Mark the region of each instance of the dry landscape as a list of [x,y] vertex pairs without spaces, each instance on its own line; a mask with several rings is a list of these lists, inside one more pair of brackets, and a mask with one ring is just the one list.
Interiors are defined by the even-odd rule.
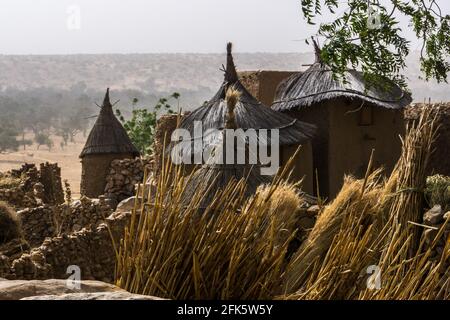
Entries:
[[62,150],[59,146],[61,138],[57,137],[51,137],[55,144],[51,151],[46,146],[42,146],[38,149],[36,144],[26,147],[26,150],[19,150],[15,152],[10,152],[0,153],[0,172],[5,172],[14,169],[18,169],[25,163],[32,163],[38,165],[45,162],[56,163],[61,167],[63,181],[66,178],[71,186],[74,198],[78,198],[80,194],[81,165],[80,160],[78,157],[84,145],[86,139],[82,134],[78,134],[75,138],[75,143],[71,142]]

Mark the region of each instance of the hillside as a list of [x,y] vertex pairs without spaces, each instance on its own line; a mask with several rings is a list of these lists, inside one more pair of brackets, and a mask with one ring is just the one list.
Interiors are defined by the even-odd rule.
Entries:
[[[0,55],[0,87],[3,91],[12,90],[16,92],[34,90],[41,88],[50,88],[54,91],[63,90],[83,92],[89,91],[91,96],[97,91],[101,92],[108,86],[114,90],[126,92],[126,97],[153,95],[157,97],[176,91],[181,92],[185,102],[191,108],[209,98],[222,80],[222,73],[219,69],[224,62],[224,54],[106,54],[104,55],[17,56]],[[239,53],[234,56],[239,70],[256,70],[260,69],[283,70],[300,70],[305,68],[302,64],[312,63],[313,55],[309,53],[298,54],[294,53]],[[450,100],[450,92],[446,84],[438,85],[432,82],[428,83],[418,79],[420,72],[417,54],[413,54],[409,59],[407,74],[409,80],[409,84],[416,101],[422,101],[431,97],[433,101]]]

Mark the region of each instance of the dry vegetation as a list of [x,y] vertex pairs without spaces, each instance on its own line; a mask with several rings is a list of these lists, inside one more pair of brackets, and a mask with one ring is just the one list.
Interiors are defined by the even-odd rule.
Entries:
[[[245,200],[243,196],[245,181],[233,181],[208,207],[204,213],[199,213],[197,208],[208,186],[201,187],[186,208],[181,206],[181,198],[186,180],[167,163],[158,181],[156,191],[147,195],[146,200],[137,199],[131,224],[127,229],[122,242],[117,247],[117,284],[131,292],[175,299],[430,299],[449,299],[449,273],[450,241],[446,241],[444,251],[439,259],[430,259],[432,249],[443,235],[448,219],[438,232],[432,246],[424,246],[422,233],[427,226],[421,225],[424,205],[425,171],[436,129],[433,119],[426,110],[418,122],[410,128],[403,142],[402,155],[390,177],[384,179],[381,169],[372,170],[370,163],[364,180],[346,177],[344,186],[335,200],[324,208],[308,237],[290,260],[286,257],[288,245],[295,235],[295,212],[302,200],[293,187],[284,182],[288,168],[278,175],[271,184],[262,188],[251,199]],[[371,266],[381,271],[380,277],[370,275],[367,269]],[[380,286],[374,289],[367,284],[376,285],[378,279]]]

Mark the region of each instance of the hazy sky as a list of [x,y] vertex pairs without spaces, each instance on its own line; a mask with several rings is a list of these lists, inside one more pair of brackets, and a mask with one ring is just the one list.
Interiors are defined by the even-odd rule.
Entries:
[[[301,52],[312,50],[301,40],[314,34],[317,27],[307,25],[303,20],[300,9],[300,0],[71,0],[0,0],[0,54],[60,54],[83,53],[141,53],[164,52],[223,52],[226,41],[233,41],[237,52]],[[444,13],[450,12],[450,1],[439,0]],[[323,21],[329,21],[330,17],[324,16]],[[419,44],[415,43],[412,49],[416,49]]]

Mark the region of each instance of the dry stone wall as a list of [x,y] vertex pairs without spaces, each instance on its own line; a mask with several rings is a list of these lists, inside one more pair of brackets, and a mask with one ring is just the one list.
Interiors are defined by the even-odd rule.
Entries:
[[113,201],[117,204],[123,200],[135,195],[135,186],[138,184],[143,182],[145,168],[147,168],[151,171],[154,163],[153,158],[149,157],[148,158],[134,159],[112,160],[109,171],[106,177],[105,197]]

